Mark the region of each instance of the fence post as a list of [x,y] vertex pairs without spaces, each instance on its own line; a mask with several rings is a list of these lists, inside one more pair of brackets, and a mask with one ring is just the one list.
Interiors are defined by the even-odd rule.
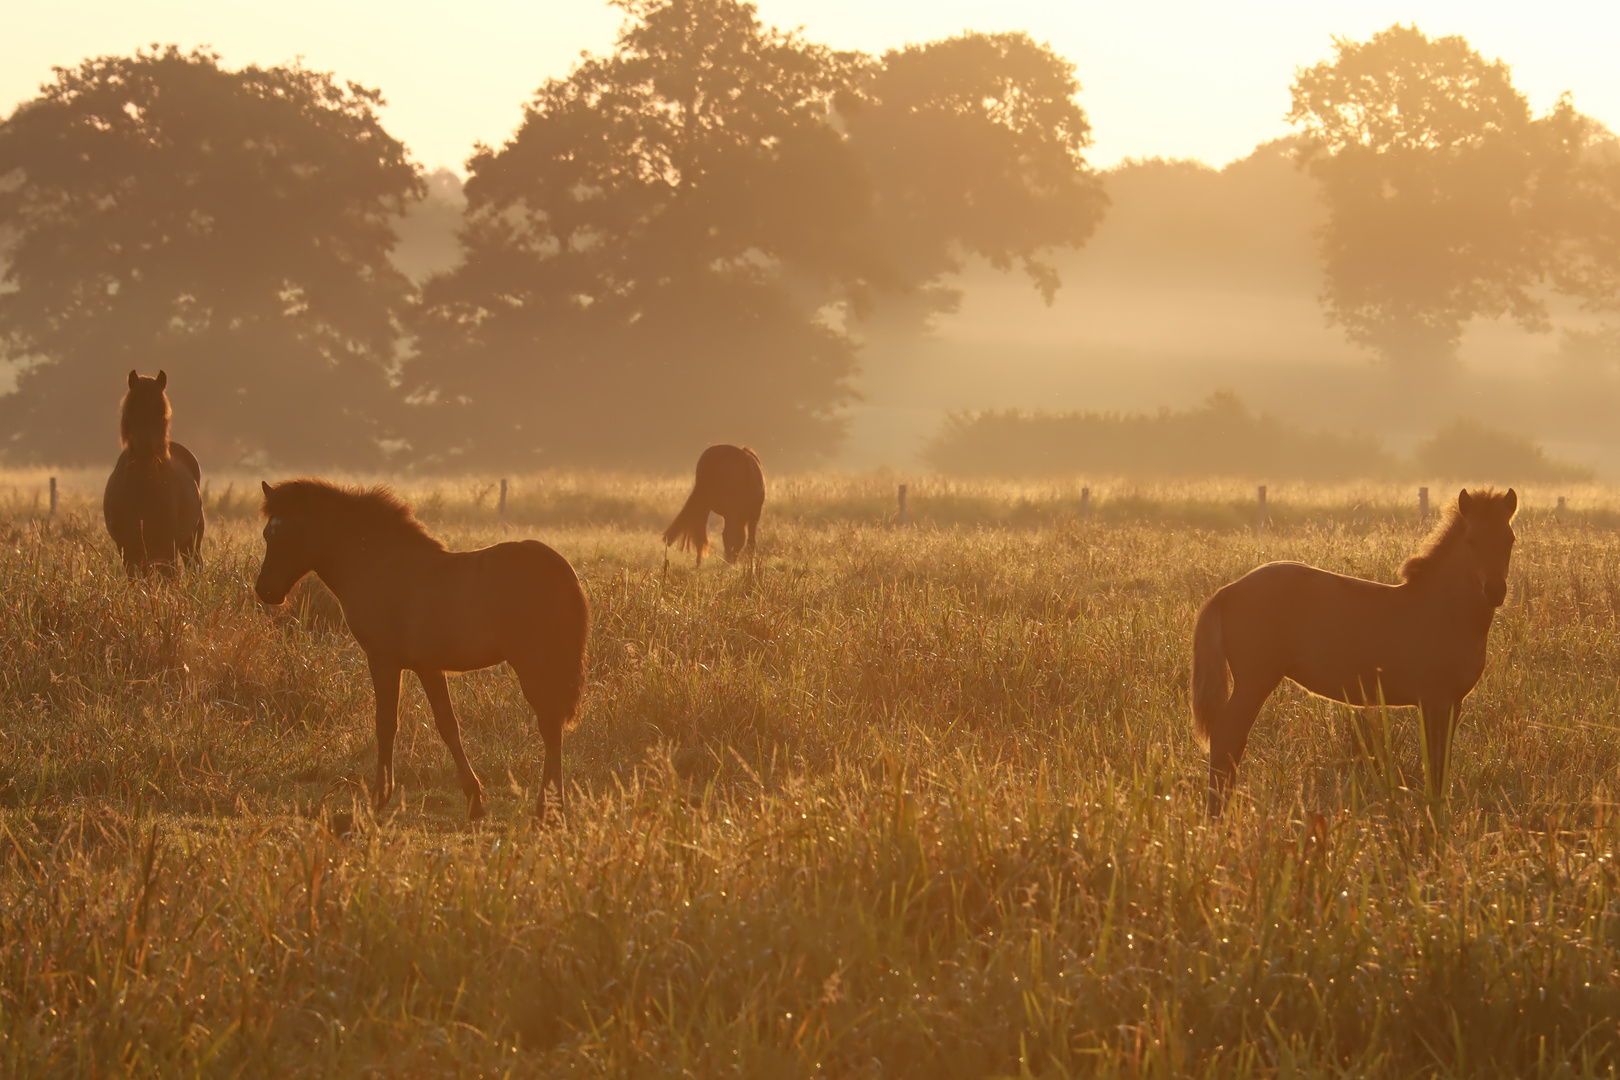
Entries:
[[[1566,500],[1564,496],[1558,496],[1556,506],[1556,515],[1560,520],[1564,516],[1566,505]],[[53,488],[53,509],[54,507],[54,486]]]
[[49,482],[49,520],[54,526],[58,515],[58,486],[57,477],[51,476]]
[[898,489],[898,501],[897,524],[903,527],[908,525],[908,506],[907,502],[908,488],[907,484],[899,484]]
[[1429,489],[1426,485],[1419,488],[1420,522],[1426,522],[1429,516]]
[[1083,521],[1089,521],[1091,512],[1090,499],[1090,491],[1089,487],[1083,487],[1080,496],[1080,516]]
[[1259,485],[1258,490],[1258,509],[1257,532],[1264,533],[1267,522],[1267,485]]
[[500,524],[503,530],[507,527],[507,508],[508,480],[503,477],[500,481],[499,508],[498,508]]

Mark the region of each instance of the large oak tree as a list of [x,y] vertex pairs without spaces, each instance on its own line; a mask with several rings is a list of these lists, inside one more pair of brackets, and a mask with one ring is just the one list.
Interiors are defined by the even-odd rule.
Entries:
[[128,369],[167,370],[176,410],[175,432],[209,465],[266,458],[284,462],[372,464],[381,460],[378,441],[390,434],[398,315],[409,299],[409,284],[388,262],[394,219],[422,189],[417,170],[377,120],[378,93],[298,66],[226,70],[211,53],[155,48],[132,57],[102,57],[65,70],[0,125],[0,354],[19,367],[19,390],[0,401],[0,431],[6,455],[71,463],[117,453],[115,410]]
[[835,51],[761,24],[752,5],[731,0],[623,0],[628,17],[612,55],[585,58],[570,76],[542,85],[506,146],[481,149],[469,163],[463,264],[426,285],[407,381],[422,418],[423,444],[462,460],[656,465],[687,458],[706,441],[747,441],[778,464],[806,463],[836,447],[856,361],[858,320],[883,298],[910,295],[932,311],[951,305],[943,278],[973,254],[1002,267],[1021,263],[1049,296],[1058,281],[1038,255],[1049,247],[1084,243],[1105,203],[1082,152],[1090,137],[1070,65],[1020,35],[970,36],[871,58]]
[[1459,36],[1430,39],[1413,26],[1394,25],[1363,42],[1335,38],[1335,57],[1296,73],[1289,118],[1304,135],[1302,161],[1319,182],[1330,216],[1320,236],[1326,278],[1325,309],[1351,340],[1408,369],[1439,367],[1454,359],[1464,326],[1470,319],[1507,317],[1534,331],[1550,327],[1545,295],[1554,290],[1577,296],[1591,308],[1613,308],[1620,299],[1617,216],[1620,194],[1612,135],[1561,99],[1547,115],[1535,116],[1502,61],[1486,61]]

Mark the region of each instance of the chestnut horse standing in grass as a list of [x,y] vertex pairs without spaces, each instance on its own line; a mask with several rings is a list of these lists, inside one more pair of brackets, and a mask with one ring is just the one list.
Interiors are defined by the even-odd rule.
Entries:
[[1487,637],[1496,610],[1505,600],[1517,497],[1512,491],[1462,491],[1424,551],[1403,564],[1401,584],[1393,586],[1333,573],[1295,562],[1270,562],[1220,589],[1202,606],[1194,630],[1191,690],[1195,735],[1210,753],[1208,809],[1213,817],[1222,811],[1258,710],[1284,677],[1315,694],[1352,705],[1418,706],[1422,713],[1430,792],[1442,793],[1450,744],[1462,702],[1484,671]]
[[155,378],[141,376],[131,369],[120,411],[120,437],[124,447],[104,490],[104,520],[130,577],[154,567],[172,571],[178,558],[196,562],[205,528],[200,493],[200,468],[194,455],[184,446],[169,439],[171,407],[166,394],[167,374],[161,370]]
[[694,488],[680,512],[662,535],[666,546],[678,543],[681,550],[695,549],[697,567],[709,549],[708,518],[711,511],[723,517],[724,559],[733,563],[741,552],[754,549],[758,524],[765,496],[762,468],[758,456],[750,448],[718,443],[705,450],[698,460]]
[[556,551],[537,541],[508,542],[473,551],[452,552],[425,531],[407,506],[386,488],[346,489],[312,478],[263,485],[266,553],[254,590],[261,602],[280,604],[297,581],[312,570],[339,600],[347,626],[366,653],[375,691],[378,752],[375,804],[380,809],[395,792],[393,755],[402,671],[415,671],[428,697],[439,731],[452,755],[473,821],[483,817],[483,787],[466,758],[444,674],[490,667],[505,660],[514,670],[537,719],[547,749],[537,813],[548,819],[548,796],[560,816],[565,809],[561,767],[561,735],[576,713],[582,692],[589,617],[586,598],[571,565]]

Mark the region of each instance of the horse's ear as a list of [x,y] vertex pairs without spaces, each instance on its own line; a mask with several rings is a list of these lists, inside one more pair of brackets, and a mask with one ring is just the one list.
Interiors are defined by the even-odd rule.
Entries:
[[138,373],[136,369],[131,369],[129,373],[127,383],[129,389],[133,389],[137,386],[139,378]]
[[1468,490],[1465,488],[1460,490],[1457,503],[1459,512],[1465,516],[1469,514],[1472,508],[1473,500]]
[[261,480],[261,488],[264,495],[267,499],[271,494],[271,486],[266,482]]
[[160,370],[156,378],[157,388],[161,391],[166,388],[166,372],[160,369]]
[[1504,499],[1507,513],[1507,517],[1511,519],[1516,512],[1518,502],[1516,491],[1511,487],[1506,493]]

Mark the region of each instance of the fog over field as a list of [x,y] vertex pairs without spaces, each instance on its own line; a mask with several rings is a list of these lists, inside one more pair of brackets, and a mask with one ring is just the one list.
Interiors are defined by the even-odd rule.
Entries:
[[[1312,236],[1325,216],[1311,181],[1288,160],[1286,144],[1271,144],[1219,171],[1196,162],[1131,161],[1104,174],[1113,204],[1090,245],[1057,260],[1065,285],[1050,308],[1018,278],[978,265],[962,276],[962,310],[938,319],[934,335],[926,341],[872,339],[865,354],[846,462],[907,465],[947,412],[985,409],[1154,411],[1192,407],[1217,390],[1232,390],[1255,411],[1273,412],[1307,427],[1379,434],[1393,450],[1405,451],[1445,421],[1462,415],[1535,437],[1558,456],[1620,476],[1620,427],[1613,422],[1620,395],[1611,356],[1582,365],[1560,332],[1532,334],[1504,321],[1474,321],[1465,332],[1458,369],[1423,381],[1379,365],[1326,322],[1318,298],[1324,283]],[[1601,321],[1566,302],[1554,308],[1561,327],[1593,330]]]
[[[1083,250],[1055,256],[1064,286],[1048,306],[1023,277],[975,261],[949,283],[962,294],[957,312],[935,316],[925,337],[903,318],[887,328],[882,313],[865,327],[848,440],[831,464],[846,467],[922,468],[921,452],[949,413],[991,409],[1146,412],[1194,407],[1218,391],[1231,391],[1254,412],[1270,413],[1311,429],[1373,435],[1401,454],[1446,422],[1461,416],[1534,438],[1558,458],[1596,469],[1602,477],[1620,477],[1619,356],[1574,348],[1565,330],[1598,330],[1604,323],[1572,302],[1550,296],[1556,329],[1532,334],[1505,320],[1475,320],[1466,329],[1456,369],[1419,378],[1380,364],[1326,322],[1319,299],[1324,280],[1315,237],[1326,215],[1313,181],[1294,164],[1292,143],[1280,139],[1219,170],[1194,160],[1130,160],[1103,173],[1111,208]],[[457,255],[454,234],[464,202],[457,176],[444,170],[429,175],[430,196],[402,222],[395,263],[415,280],[452,267]]]

